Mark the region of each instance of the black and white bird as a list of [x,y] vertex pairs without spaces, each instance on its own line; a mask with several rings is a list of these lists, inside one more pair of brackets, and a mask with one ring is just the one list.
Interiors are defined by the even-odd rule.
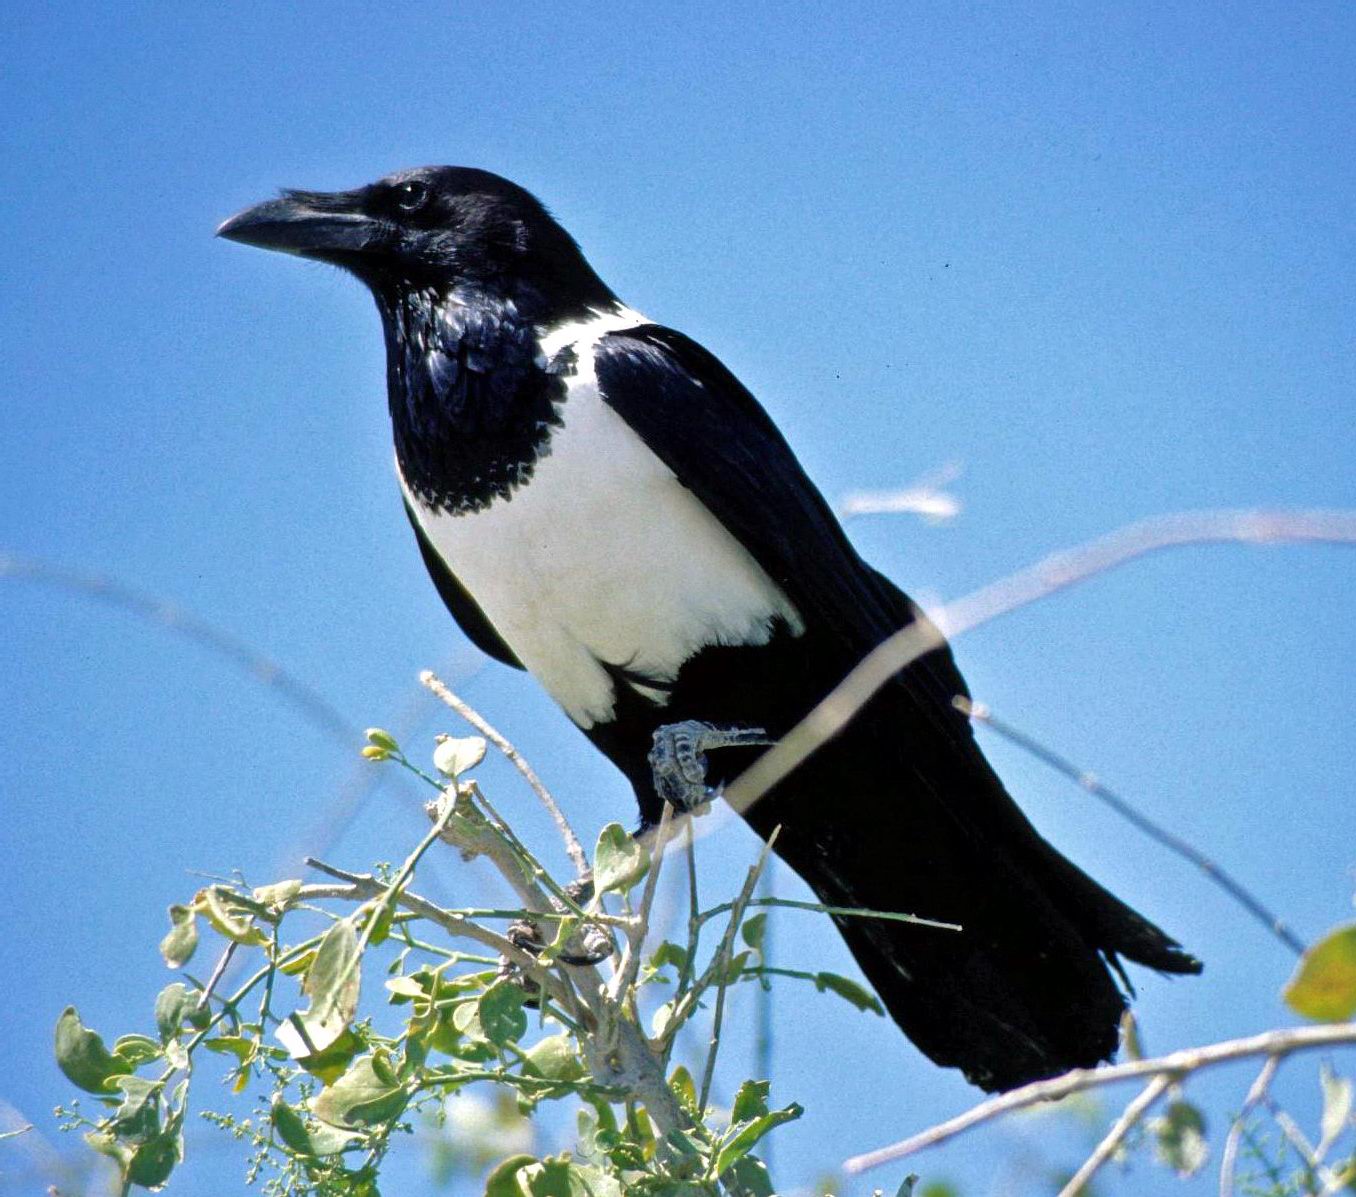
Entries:
[[[389,405],[400,485],[422,557],[446,605],[473,643],[504,664],[528,670],[635,788],[643,827],[657,823],[665,798],[690,805],[738,774],[886,636],[922,616],[907,596],[859,557],[766,412],[720,361],[685,335],[654,323],[622,303],[594,272],[570,236],[525,189],[481,169],[430,167],[399,173],[349,192],[287,191],[224,222],[221,237],[336,264],[358,277],[373,293],[385,335]],[[840,918],[839,929],[894,1020],[928,1056],[994,1091],[1111,1057],[1126,1000],[1115,979],[1121,957],[1167,973],[1198,973],[1200,962],[1054,850],[1026,820],[984,758],[953,698],[967,691],[945,646],[904,669],[847,728],[744,814],[763,837],[781,824],[776,850],[828,905],[924,913],[963,925],[959,935],[886,920]]]

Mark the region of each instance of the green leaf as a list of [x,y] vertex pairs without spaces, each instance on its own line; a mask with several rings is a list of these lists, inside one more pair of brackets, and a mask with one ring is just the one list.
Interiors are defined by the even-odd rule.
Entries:
[[119,1037],[115,1042],[112,1053],[126,1062],[134,1069],[163,1055],[163,1051],[160,1044],[146,1036],[137,1034],[132,1034]]
[[272,1124],[286,1147],[296,1154],[311,1157],[317,1157],[338,1154],[357,1141],[352,1134],[320,1122],[315,1128],[309,1127],[299,1113],[280,1096],[275,1096],[271,1109]]
[[736,1161],[729,1169],[730,1188],[735,1189],[745,1197],[777,1197],[765,1164],[753,1155],[745,1155]]
[[372,727],[365,730],[365,737],[369,743],[389,753],[396,753],[400,752],[398,743],[392,735],[382,728]]
[[87,1092],[106,1095],[112,1088],[111,1082],[114,1077],[132,1071],[132,1065],[125,1060],[110,1053],[99,1035],[83,1026],[74,1007],[67,1006],[59,1018],[55,1032],[55,1052],[59,1068],[71,1082]]
[[436,769],[445,776],[456,778],[474,768],[484,759],[487,747],[485,739],[479,736],[457,738],[453,737],[440,737],[433,754],[433,762]]
[[657,971],[667,966],[673,966],[680,974],[687,965],[688,955],[686,948],[670,941],[663,941],[653,954],[648,962],[651,969]]
[[241,898],[224,886],[213,885],[199,891],[194,900],[193,908],[202,913],[217,932],[227,939],[244,946],[261,946],[269,942],[266,935],[246,918],[239,918],[231,908],[232,901]]
[[244,1036],[221,1035],[203,1041],[203,1047],[219,1054],[233,1055],[242,1066],[251,1063],[257,1054],[258,1044],[255,1039]]
[[524,1190],[518,1185],[517,1176],[522,1169],[537,1162],[534,1156],[523,1154],[509,1157],[493,1169],[487,1178],[484,1197],[524,1197]]
[[477,1011],[483,1036],[494,1044],[501,1047],[520,1038],[527,1031],[527,1018],[524,1008],[526,996],[522,988],[506,979],[494,983],[482,994],[477,1003]]
[[874,995],[852,980],[827,972],[818,972],[815,977],[815,984],[818,992],[832,992],[844,998],[860,1010],[868,1010],[882,1016],[884,1012],[880,1003]]
[[159,1097],[161,1085],[148,1079],[131,1075],[123,1075],[113,1079],[111,1084],[123,1093],[123,1098],[114,1114],[110,1127],[120,1140],[130,1143],[146,1142],[160,1133],[160,1116]]
[[747,1080],[740,1086],[733,1103],[731,1113],[731,1124],[752,1120],[765,1115],[769,1112],[767,1101],[770,1089],[770,1081]]
[[126,1168],[125,1178],[133,1184],[152,1191],[162,1188],[168,1180],[174,1167],[183,1159],[182,1137],[177,1125],[166,1128],[163,1133],[136,1148]]
[[1183,1179],[1193,1176],[1204,1166],[1209,1153],[1208,1145],[1205,1136],[1205,1122],[1201,1111],[1193,1104],[1183,1100],[1176,1100],[1170,1103],[1164,1115],[1150,1120],[1147,1127],[1156,1139],[1156,1153],[1160,1161],[1170,1167]]
[[158,1033],[163,1044],[178,1036],[185,1021],[199,1030],[210,1022],[211,1014],[206,1008],[199,1009],[199,994],[181,982],[173,982],[160,991],[155,1003],[154,1012]]
[[716,1176],[721,1176],[736,1162],[744,1156],[766,1135],[776,1127],[799,1118],[804,1110],[797,1104],[793,1103],[783,1109],[773,1111],[751,1120],[735,1124],[722,1138],[713,1169]]
[[[292,1056],[297,1064],[309,1073],[316,1076],[326,1084],[331,1084],[345,1073],[353,1059],[363,1050],[365,1043],[351,1030],[346,1030],[322,1052]],[[280,1041],[287,1041],[280,1027],[276,1033]]]
[[594,857],[594,887],[597,894],[608,892],[625,892],[643,878],[649,866],[648,855],[644,848],[617,823],[610,823],[599,834]]
[[560,1033],[541,1039],[526,1052],[527,1060],[537,1075],[549,1080],[572,1081],[580,1079],[584,1074],[585,1070],[576,1052],[571,1035]]
[[761,952],[766,930],[767,914],[762,912],[745,919],[740,928],[740,935],[748,947]]
[[531,1197],[591,1197],[589,1190],[572,1159],[567,1153],[557,1157],[549,1157],[525,1169],[524,1177]]
[[178,904],[168,907],[171,929],[160,942],[159,950],[168,968],[181,969],[191,958],[197,946],[198,936],[194,911],[188,906]]
[[381,1074],[390,1073],[374,1066],[373,1056],[358,1057],[345,1074],[311,1100],[310,1107],[313,1113],[325,1123],[351,1130],[360,1130],[395,1118],[404,1108],[411,1095],[398,1083],[393,1084]]
[[1293,1010],[1312,1021],[1338,1022],[1350,1019],[1356,1014],[1356,924],[1337,929],[1305,952],[1293,977],[1283,992],[1284,999]]
[[690,1072],[685,1066],[680,1064],[674,1070],[669,1079],[669,1086],[685,1109],[694,1114],[697,1112],[698,1096],[695,1082]]
[[332,925],[322,938],[302,985],[302,992],[311,999],[308,1011],[293,1014],[277,1028],[276,1037],[294,1058],[299,1060],[322,1055],[340,1040],[356,1012],[360,990],[360,964],[357,933],[352,919],[342,919]]

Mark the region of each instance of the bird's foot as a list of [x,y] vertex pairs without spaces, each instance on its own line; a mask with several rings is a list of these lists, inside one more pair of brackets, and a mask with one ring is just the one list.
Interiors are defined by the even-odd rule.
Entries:
[[656,792],[660,799],[682,813],[695,813],[719,796],[719,789],[707,784],[708,761],[705,753],[720,748],[770,745],[774,742],[762,728],[723,727],[703,722],[690,720],[662,726],[654,733],[651,751],[648,756]]
[[[554,957],[559,963],[575,966],[592,966],[611,956],[615,946],[611,933],[601,924],[587,923],[571,937],[569,941]],[[529,917],[510,923],[504,936],[517,948],[533,957],[539,957],[548,945],[539,924]],[[509,956],[501,956],[498,975],[523,989],[527,996],[526,1006],[536,1008],[539,1003],[540,986]],[[565,886],[565,894],[578,906],[584,906],[593,899],[594,889],[591,874]],[[559,924],[551,923],[553,930]]]

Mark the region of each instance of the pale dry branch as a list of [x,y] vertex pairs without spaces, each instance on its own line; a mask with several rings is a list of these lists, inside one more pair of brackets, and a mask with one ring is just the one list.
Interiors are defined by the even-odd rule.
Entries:
[[1115,1152],[1127,1135],[1139,1122],[1155,1102],[1173,1083],[1172,1075],[1161,1075],[1154,1078],[1125,1108],[1094,1150],[1060,1191],[1057,1197],[1079,1197],[1095,1174]]
[[[1356,511],[1223,511],[1175,513],[1138,522],[1072,549],[1060,552],[958,599],[937,613],[937,620],[952,637],[1155,551],[1174,547],[1220,543],[1264,544],[1295,543],[1356,544]],[[840,731],[896,674],[919,657],[944,643],[943,633],[929,620],[921,617],[879,644],[799,723],[724,790],[728,803],[742,813]]]
[[1285,1057],[1296,1052],[1356,1044],[1356,1021],[1337,1024],[1291,1028],[1179,1051],[1164,1056],[1096,1069],[1079,1069],[1045,1080],[1035,1082],[983,1102],[955,1117],[890,1146],[849,1158],[843,1166],[848,1173],[855,1174],[883,1165],[947,1141],[975,1127],[1016,1110],[1123,1081],[1161,1076],[1176,1080],[1210,1067],[1238,1060],[1264,1056]]
[[588,871],[588,861],[580,842],[563,812],[545,785],[512,743],[478,712],[453,692],[430,669],[420,672],[420,682],[443,702],[454,710],[492,743],[520,774],[539,799],[556,825],[578,876],[583,877]]
[[1269,1056],[1247,1092],[1242,1107],[1230,1126],[1221,1159],[1219,1192],[1221,1197],[1232,1197],[1234,1190],[1234,1181],[1237,1156],[1246,1120],[1266,1095],[1280,1065],[1281,1057]]

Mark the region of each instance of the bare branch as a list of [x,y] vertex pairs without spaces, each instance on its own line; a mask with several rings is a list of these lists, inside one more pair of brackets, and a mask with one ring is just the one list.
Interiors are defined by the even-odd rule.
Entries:
[[510,741],[473,708],[453,692],[430,670],[420,672],[421,683],[489,740],[519,772],[539,799],[555,823],[578,876],[583,877],[588,871],[588,859],[566,816],[535,772]]
[[1106,785],[1093,773],[1083,770],[1044,744],[995,716],[988,706],[958,695],[952,700],[956,708],[1037,758],[1077,784],[1158,843],[1195,866],[1266,927],[1272,934],[1297,955],[1302,955],[1306,946],[1284,921],[1271,911],[1240,882],[1187,841],[1155,823]]
[[[1166,548],[1213,543],[1311,543],[1356,544],[1356,511],[1221,511],[1170,514],[1132,524],[1078,547],[1055,555],[988,585],[946,606],[937,616],[947,632],[954,636],[1150,553]],[[944,643],[942,634],[930,620],[921,617],[880,643],[799,723],[724,790],[724,796],[734,809],[741,813],[847,725],[856,713],[901,670],[920,656]]]
[[1125,1108],[1120,1116],[1066,1185],[1060,1191],[1057,1197],[1079,1197],[1098,1170],[1113,1154],[1130,1131],[1174,1081],[1170,1075],[1161,1075],[1153,1079]]
[[1047,1080],[1038,1081],[980,1103],[956,1117],[895,1144],[850,1158],[842,1166],[851,1175],[895,1161],[928,1147],[936,1146],[966,1131],[1015,1110],[1127,1080],[1166,1075],[1174,1081],[1215,1065],[1260,1056],[1284,1057],[1292,1053],[1356,1043],[1356,1022],[1291,1028],[1184,1050],[1159,1057],[1096,1069],[1078,1069]]
[[1263,1100],[1280,1065],[1281,1057],[1273,1055],[1268,1057],[1249,1089],[1241,1108],[1231,1125],[1221,1157],[1219,1197],[1233,1197],[1236,1161],[1245,1123],[1255,1107]]

